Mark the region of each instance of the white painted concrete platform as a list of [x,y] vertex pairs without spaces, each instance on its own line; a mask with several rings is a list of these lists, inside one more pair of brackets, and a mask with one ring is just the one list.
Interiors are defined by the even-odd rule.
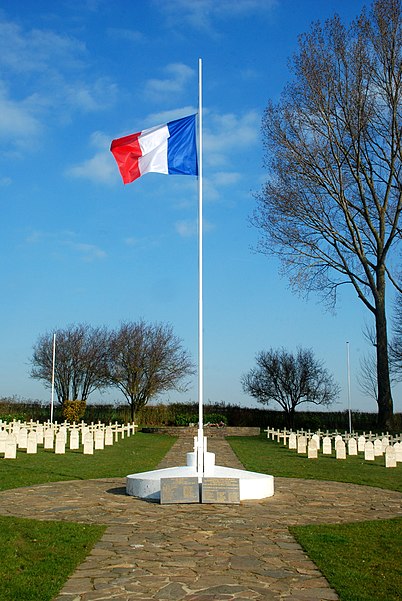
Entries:
[[[257,500],[266,498],[274,495],[274,476],[232,468],[220,466],[210,465],[204,469],[203,476],[207,477],[226,478],[234,478],[239,479],[240,497],[240,501],[245,500]],[[150,471],[146,472],[128,475],[126,481],[126,493],[131,496],[158,501],[160,498],[160,482],[161,478],[178,478],[195,477],[198,475],[195,465],[187,465]],[[200,484],[203,478],[198,476]]]

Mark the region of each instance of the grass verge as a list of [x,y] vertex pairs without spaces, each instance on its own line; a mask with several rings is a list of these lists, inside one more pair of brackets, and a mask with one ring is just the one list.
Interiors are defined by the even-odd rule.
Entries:
[[[402,535],[402,518],[383,520],[344,524],[303,526],[296,526],[288,528],[324,575],[343,601],[397,601],[401,600],[402,580],[402,568],[399,560]],[[349,457],[345,460],[338,460],[333,456],[321,456],[316,460],[309,460],[306,455],[301,455],[262,435],[258,438],[234,437],[228,439],[234,451],[246,469],[279,477],[325,480],[357,484],[393,490],[402,492],[402,466],[386,470],[383,458],[378,458],[373,462],[365,461],[363,455]]]
[[82,451],[72,451],[68,450],[62,455],[57,455],[52,451],[39,447],[36,455],[27,455],[25,451],[18,451],[16,460],[0,459],[0,490],[43,483],[67,480],[81,480],[114,477],[124,477],[128,474],[154,469],[175,441],[175,438],[156,434],[137,433],[133,436],[118,441],[113,446],[109,446],[102,450],[95,451],[93,455],[83,455]]
[[[1,547],[0,578],[0,601],[49,601],[55,597],[73,571],[84,559],[98,539],[102,536],[106,526],[98,525],[87,525],[64,522],[47,522],[0,516]],[[63,455],[57,455],[40,447],[36,455],[29,455],[19,450],[16,460],[0,459],[0,490],[64,480],[77,480],[116,477],[124,477],[128,474],[154,469],[176,440],[172,437],[137,433],[91,455],[84,455],[77,451],[68,451]]]
[[60,590],[68,577],[85,558],[96,542],[102,535],[106,527],[99,525],[87,525],[64,522],[43,522],[27,519],[0,516],[0,525],[2,546],[0,569],[0,600],[5,601],[51,601]]
[[296,450],[290,450],[286,447],[261,435],[260,437],[228,437],[227,439],[235,453],[247,470],[270,474],[279,477],[297,478],[345,482],[382,488],[402,492],[402,463],[395,468],[385,468],[384,457],[376,458],[374,462],[365,461],[363,455],[353,456],[348,456],[346,460],[337,460],[334,455],[330,456],[319,455],[317,460],[308,459],[306,455],[297,454]]
[[400,601],[402,588],[402,567],[398,557],[402,535],[402,518],[347,524],[302,526],[288,528],[339,595],[341,601]]

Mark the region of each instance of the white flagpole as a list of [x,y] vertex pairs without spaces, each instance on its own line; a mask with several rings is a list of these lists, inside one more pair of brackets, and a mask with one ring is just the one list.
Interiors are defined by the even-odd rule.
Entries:
[[202,59],[199,58],[198,65],[199,87],[199,104],[198,119],[199,129],[198,133],[199,143],[198,170],[198,272],[199,279],[198,282],[199,289],[198,306],[198,389],[199,411],[198,441],[197,448],[197,470],[199,478],[203,475],[204,467],[204,447],[203,424],[203,144],[202,133],[203,129],[202,116]]
[[349,342],[346,343],[347,347],[347,376],[348,404],[348,408],[349,428],[349,432],[351,435],[352,431],[352,427],[351,408],[351,391],[350,370],[350,359],[349,346]]
[[52,375],[51,396],[51,414],[50,418],[51,424],[53,423],[53,419],[54,399],[54,394],[55,372],[55,357],[56,339],[56,335],[54,332],[53,339],[53,346],[52,367]]

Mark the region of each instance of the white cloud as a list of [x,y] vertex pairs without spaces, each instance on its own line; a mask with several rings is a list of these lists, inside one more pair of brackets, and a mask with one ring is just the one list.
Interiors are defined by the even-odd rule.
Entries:
[[215,35],[216,19],[222,19],[244,18],[248,16],[269,14],[278,4],[278,0],[180,0],[175,0],[175,2],[167,2],[164,0],[154,0],[154,2],[165,14],[167,18],[167,23],[169,27],[176,27],[180,25],[190,26],[196,29],[201,30],[211,35]]
[[151,126],[160,124],[167,123],[173,120],[197,113],[198,113],[198,108],[190,105],[188,105],[181,108],[174,109],[166,111],[156,112],[149,115],[146,119],[146,124]]
[[144,41],[145,37],[143,33],[137,30],[128,29],[122,28],[107,28],[107,35],[112,39],[119,41],[123,40],[135,43],[142,42]]
[[112,82],[107,78],[100,78],[90,83],[76,82],[71,84],[65,85],[63,95],[64,101],[67,105],[85,112],[92,112],[99,111],[114,105],[118,94],[118,90],[117,85]]
[[231,172],[221,171],[214,174],[212,178],[215,185],[218,186],[230,186],[236,184],[241,178],[240,174],[236,172]]
[[5,69],[10,69],[14,72],[20,73],[29,72],[47,72],[61,62],[69,68],[83,67],[81,56],[85,51],[85,45],[76,39],[57,34],[51,31],[35,29],[28,31],[23,30],[19,25],[10,21],[9,22],[2,20],[0,24],[0,65]]
[[[189,219],[187,220],[180,220],[175,223],[175,230],[180,236],[185,238],[190,237],[195,237],[198,233],[198,221],[195,219]],[[203,219],[203,229],[204,233],[205,233],[214,229],[214,225],[207,220]]]
[[91,262],[95,260],[103,259],[107,256],[106,252],[101,249],[95,245],[90,244],[86,243],[82,243],[76,242],[78,243],[69,242],[71,243],[66,243],[75,251],[80,254],[82,259],[86,262]]
[[203,122],[206,123],[203,135],[205,154],[205,160],[206,164],[217,167],[227,165],[229,162],[230,155],[235,151],[237,155],[241,152],[257,143],[260,129],[260,115],[255,111],[250,111],[241,116],[231,113],[219,115],[220,114],[209,113]]
[[76,240],[77,236],[74,232],[70,231],[52,232],[48,232],[40,230],[33,230],[25,237],[25,243],[32,245],[46,245],[54,252],[59,252],[61,248],[68,248],[79,255],[81,259],[86,262],[90,262],[103,259],[107,257],[107,253],[96,245],[90,243],[82,242]]
[[167,96],[181,94],[188,85],[189,81],[195,76],[195,70],[182,63],[171,63],[165,67],[165,77],[159,79],[155,78],[147,80],[144,86],[144,92],[149,98],[159,100]]
[[0,84],[0,139],[7,141],[14,146],[32,146],[33,139],[38,135],[42,128],[40,122],[35,115],[35,98],[29,98],[19,101],[13,101],[9,96],[4,85]]
[[95,183],[108,184],[115,183],[117,178],[117,168],[112,156],[107,150],[97,153],[92,157],[75,166],[68,168],[65,172],[66,175],[74,178],[80,178],[89,180]]
[[118,172],[117,167],[112,155],[109,150],[111,141],[111,138],[101,131],[92,132],[89,142],[89,146],[94,148],[98,151],[90,158],[85,160],[78,164],[71,166],[64,171],[67,177],[86,179],[95,183],[108,184],[112,184],[118,182]]

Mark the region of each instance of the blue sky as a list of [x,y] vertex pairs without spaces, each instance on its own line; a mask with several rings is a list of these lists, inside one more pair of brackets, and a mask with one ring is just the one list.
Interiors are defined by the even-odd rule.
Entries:
[[[109,148],[111,140],[197,111],[197,60],[203,58],[204,144],[204,292],[205,400],[254,405],[242,390],[239,377],[253,366],[257,351],[284,346],[291,351],[300,346],[312,348],[343,388],[337,409],[346,409],[346,341],[350,343],[352,408],[376,411],[376,403],[362,394],[356,382],[360,358],[369,350],[361,330],[371,317],[351,289],[343,291],[335,314],[327,312],[317,296],[306,302],[290,292],[287,280],[279,276],[276,260],[252,252],[260,235],[247,222],[255,204],[254,196],[265,179],[260,129],[262,114],[268,100],[276,100],[289,77],[288,59],[297,48],[297,38],[316,19],[325,20],[337,11],[347,22],[361,10],[361,0],[174,0],[87,0],[83,2],[39,0],[3,0],[0,11],[0,207],[1,214],[0,263],[2,310],[0,316],[0,396],[16,395],[48,401],[50,392],[29,376],[32,347],[40,334],[78,322],[117,327],[121,320],[168,321],[196,361],[197,353],[197,178],[149,174],[124,187]],[[196,379],[186,394],[161,397],[184,400],[197,400]],[[117,392],[91,396],[105,401],[118,398]],[[395,394],[396,409],[402,408]]]

